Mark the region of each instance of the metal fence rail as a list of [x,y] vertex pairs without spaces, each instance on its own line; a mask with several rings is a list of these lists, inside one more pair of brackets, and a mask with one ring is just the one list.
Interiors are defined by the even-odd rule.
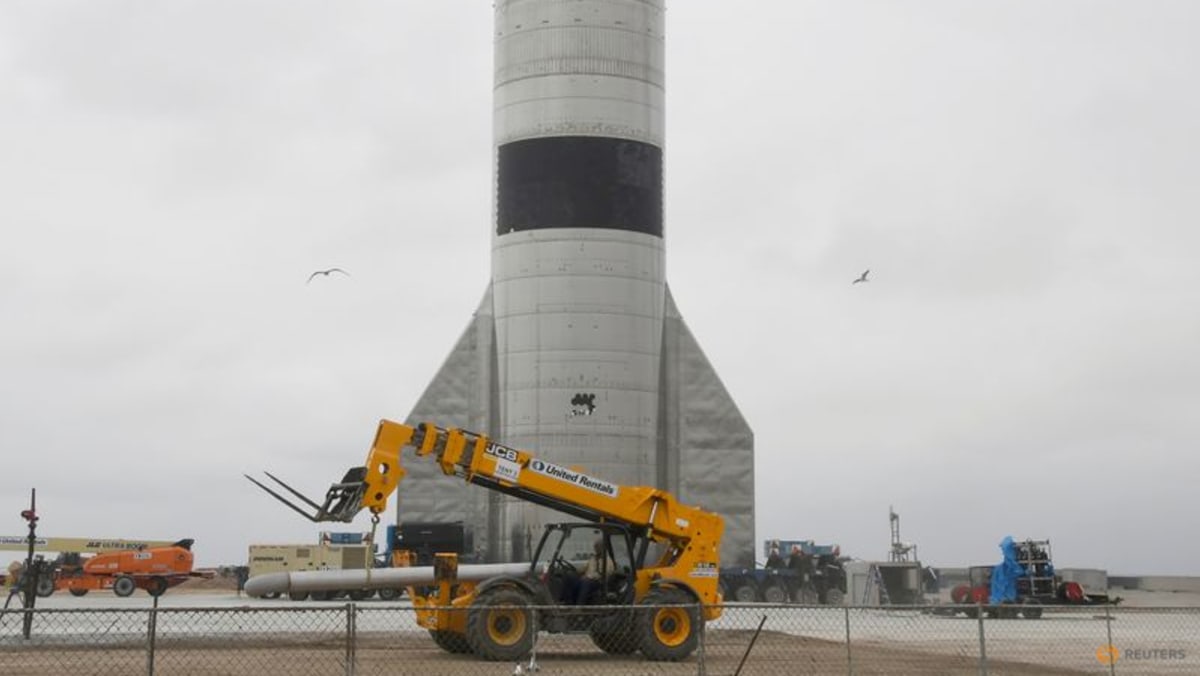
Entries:
[[510,674],[536,669],[553,674],[648,674],[778,676],[786,674],[917,675],[1200,674],[1200,608],[1121,608],[1105,606],[1047,608],[1038,619],[992,618],[970,606],[930,608],[726,605],[722,616],[705,627],[691,656],[678,662],[651,662],[635,651],[639,632],[647,630],[634,616],[598,635],[539,633],[532,658],[493,663],[443,649],[417,624],[414,610],[407,605],[371,602],[277,607],[111,609],[34,609],[31,638],[22,636],[23,609],[0,615],[0,673],[10,676],[61,674],[239,675]]

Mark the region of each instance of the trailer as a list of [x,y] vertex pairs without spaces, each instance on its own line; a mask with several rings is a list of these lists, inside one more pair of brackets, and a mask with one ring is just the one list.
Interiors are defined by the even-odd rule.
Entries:
[[1119,598],[1113,599],[1106,593],[1090,593],[1079,582],[1063,579],[1053,565],[1050,540],[1030,540],[1016,541],[1007,536],[1000,545],[1004,557],[1001,563],[991,566],[973,566],[968,569],[968,582],[954,587],[951,591],[951,601],[959,607],[944,606],[936,609],[939,614],[952,615],[961,612],[972,619],[982,612],[991,618],[1013,618],[1040,619],[1046,606],[1065,605],[1114,604],[1121,602]]
[[849,559],[841,556],[840,548],[837,544],[819,545],[811,540],[766,540],[764,544],[765,565],[753,567],[722,567],[719,571],[719,583],[725,600],[737,602],[795,603],[806,605],[841,605],[845,601],[847,589],[845,562]]

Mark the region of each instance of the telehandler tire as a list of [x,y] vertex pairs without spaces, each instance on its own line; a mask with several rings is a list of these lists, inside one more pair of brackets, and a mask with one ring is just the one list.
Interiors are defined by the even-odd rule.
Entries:
[[513,588],[495,588],[484,592],[475,599],[468,611],[466,638],[471,649],[481,659],[492,661],[513,661],[522,659],[531,653],[535,631],[534,611],[527,595]]
[[635,624],[641,651],[646,658],[655,661],[676,661],[686,658],[696,649],[702,621],[695,600],[684,591],[672,588],[653,589],[642,599]]
[[451,631],[441,630],[430,630],[430,633],[436,645],[447,653],[456,654],[470,654],[472,651],[465,636]]
[[115,595],[122,598],[131,596],[137,588],[136,581],[131,577],[127,575],[121,575],[116,578],[112,588]]
[[592,637],[592,642],[601,650],[609,654],[631,654],[637,652],[638,645],[637,626],[630,615],[615,615],[610,617],[602,617],[592,623],[592,627],[588,627],[588,635]]

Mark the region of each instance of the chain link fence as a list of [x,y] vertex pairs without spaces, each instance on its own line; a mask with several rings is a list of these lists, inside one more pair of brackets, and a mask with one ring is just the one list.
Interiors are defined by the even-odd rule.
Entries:
[[[562,613],[499,614],[479,631],[493,633],[488,646],[467,645],[458,634],[435,635],[419,626],[412,607],[402,604],[370,602],[279,607],[112,609],[39,609],[32,611],[32,632],[27,640],[22,630],[27,610],[6,611],[0,618],[0,673],[10,676],[62,674],[237,675],[513,674],[517,673],[741,676],[799,674],[901,675],[1200,674],[1200,608],[1045,607],[1039,617],[1025,618],[1016,613],[990,614],[972,606],[941,606],[909,609],[749,604],[725,605],[721,617],[690,633],[686,627],[700,612],[695,606],[671,607],[655,615],[623,608],[614,615],[595,609],[579,611],[609,616],[605,622],[591,622],[591,618],[562,620]],[[677,661],[651,661],[641,651],[642,636],[647,632],[660,631],[659,641],[683,646],[688,655]],[[535,636],[531,652],[518,643],[506,646],[506,635]],[[489,650],[495,660],[486,662],[473,653]]]

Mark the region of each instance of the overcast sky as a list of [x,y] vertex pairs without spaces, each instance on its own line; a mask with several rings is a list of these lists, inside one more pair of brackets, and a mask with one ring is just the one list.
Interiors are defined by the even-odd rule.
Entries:
[[[1106,568],[1113,574],[1199,574],[1200,386],[1200,88],[1200,4],[1190,1],[673,1],[668,8],[666,202],[668,278],[679,307],[756,434],[757,536],[839,541],[845,553],[868,559],[887,556],[889,504],[901,514],[903,534],[929,564],[994,563],[1003,536],[1051,538],[1058,565]],[[316,493],[364,458],[379,417],[404,419],[477,307],[490,271],[492,12],[488,2],[118,1],[4,1],[0,10],[0,536],[25,533],[19,514],[36,486],[44,536],[195,538],[199,564],[244,563],[250,542],[314,542],[318,529],[255,490],[241,476],[267,468]],[[354,276],[305,281],[311,271],[332,265]],[[867,267],[871,283],[849,285]]]

